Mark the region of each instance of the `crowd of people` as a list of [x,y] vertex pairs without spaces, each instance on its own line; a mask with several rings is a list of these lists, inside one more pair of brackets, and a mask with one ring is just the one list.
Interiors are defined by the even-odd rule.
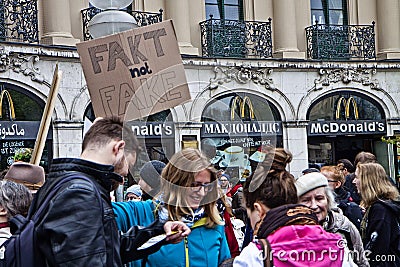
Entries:
[[56,192],[40,222],[35,227],[36,259],[43,266],[253,266],[400,266],[400,197],[394,182],[387,174],[374,155],[368,152],[359,152],[353,165],[349,159],[340,159],[335,165],[303,170],[301,177],[294,177],[288,170],[288,164],[293,160],[290,151],[282,148],[266,148],[265,159],[257,165],[251,176],[242,182],[222,170],[218,170],[200,150],[191,148],[181,150],[174,154],[166,164],[156,160],[149,161],[141,167],[138,179],[126,189],[123,202],[111,201],[110,193],[123,183],[140,150],[139,144],[131,132],[118,117],[98,118],[84,136],[81,157],[54,159],[46,178],[43,168],[27,163],[13,163],[0,182],[0,245],[13,234],[10,223],[15,215],[20,214],[24,216],[39,209],[45,198],[63,179],[68,179]]

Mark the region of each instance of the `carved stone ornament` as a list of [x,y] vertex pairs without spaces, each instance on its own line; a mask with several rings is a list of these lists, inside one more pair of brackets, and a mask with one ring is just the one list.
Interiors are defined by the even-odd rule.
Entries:
[[46,83],[43,75],[41,74],[39,69],[34,66],[35,63],[39,61],[39,56],[33,55],[29,55],[29,56],[21,54],[10,52],[5,51],[4,47],[0,47],[0,72],[4,72],[10,69],[17,73],[21,73],[26,76],[30,76],[32,81],[35,81],[41,84]]
[[220,85],[234,81],[243,84],[247,83],[248,81],[252,81],[256,84],[262,85],[267,89],[272,91],[276,89],[276,88],[271,77],[268,77],[272,74],[272,69],[256,69],[240,66],[242,67],[216,67],[213,69],[215,76],[210,79],[209,88],[212,89],[216,89]]
[[315,86],[309,91],[316,90],[321,90],[324,86],[328,86],[332,83],[342,82],[345,84],[352,82],[360,83],[365,86],[370,86],[370,88],[377,90],[381,88],[377,79],[372,79],[372,75],[376,74],[376,69],[364,69],[350,68],[348,69],[320,69],[319,72],[320,78],[314,80]]

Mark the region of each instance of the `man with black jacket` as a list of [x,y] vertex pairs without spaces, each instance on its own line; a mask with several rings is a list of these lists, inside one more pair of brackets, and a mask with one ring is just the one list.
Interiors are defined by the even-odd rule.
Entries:
[[[129,164],[134,164],[136,157],[137,141],[129,129],[123,127],[121,120],[115,117],[97,119],[85,135],[82,146],[82,153],[80,158],[62,158],[53,160],[48,177],[42,188],[38,191],[33,208],[37,210],[44,198],[57,182],[66,177],[75,176],[77,177],[63,184],[50,203],[49,207],[36,229],[36,242],[39,256],[43,258],[44,266],[121,266],[125,263],[139,258],[144,255],[142,249],[139,254],[137,248],[151,237],[166,232],[168,242],[177,242],[190,233],[186,225],[180,222],[168,222],[164,225],[157,222],[144,229],[132,228],[125,235],[118,232],[111,205],[110,194],[124,179],[120,174],[124,175],[128,174]],[[89,180],[81,179],[82,176],[89,178]],[[171,235],[172,230],[179,232]],[[125,134],[131,138],[126,139]]]

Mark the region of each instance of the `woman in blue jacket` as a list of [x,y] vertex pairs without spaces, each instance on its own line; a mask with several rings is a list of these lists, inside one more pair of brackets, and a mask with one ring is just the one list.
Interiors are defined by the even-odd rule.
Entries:
[[[224,226],[216,207],[216,201],[218,197],[216,171],[210,164],[209,160],[196,149],[185,149],[173,155],[162,173],[161,202],[157,203],[150,200],[143,202],[132,202],[114,203],[113,207],[119,229],[125,232],[129,227],[137,224],[145,226],[157,219],[164,221],[171,220],[179,220],[185,222],[192,230],[191,234],[180,243],[163,245],[161,249],[143,260],[142,266],[205,267],[216,267],[230,257],[229,248],[225,237]],[[141,266],[136,261],[133,266]]]

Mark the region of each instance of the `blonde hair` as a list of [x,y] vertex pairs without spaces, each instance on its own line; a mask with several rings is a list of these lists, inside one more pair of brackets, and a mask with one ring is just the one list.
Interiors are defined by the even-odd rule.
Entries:
[[341,185],[342,187],[345,182],[345,178],[343,173],[340,168],[341,167],[335,166],[323,166],[320,171],[324,176],[328,178],[328,180],[333,180],[339,182],[341,182]]
[[389,180],[383,167],[378,163],[366,163],[364,164],[360,163],[356,166],[358,170],[357,177],[360,181],[360,188],[359,188],[363,203],[367,207],[371,206],[374,203],[379,200],[397,200],[399,197],[399,193],[396,187],[391,184]]
[[185,215],[193,215],[193,210],[189,207],[186,199],[187,191],[195,181],[195,177],[200,171],[207,170],[210,174],[213,187],[211,191],[207,193],[200,204],[204,209],[207,216],[207,221],[205,225],[210,228],[218,224],[222,224],[216,205],[216,201],[218,198],[216,171],[212,166],[208,158],[203,155],[200,151],[196,149],[189,148],[180,151],[174,154],[162,172],[161,193],[164,202],[168,211],[170,220],[180,220]]

